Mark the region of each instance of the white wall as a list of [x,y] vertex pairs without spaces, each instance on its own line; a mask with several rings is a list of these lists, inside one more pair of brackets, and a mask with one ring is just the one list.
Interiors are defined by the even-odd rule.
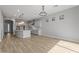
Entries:
[[1,11],[0,12],[0,42],[2,38],[3,39],[4,34],[3,23],[3,17]]
[[[71,40],[71,39],[75,41],[79,41],[79,6],[73,8],[66,10],[65,10],[61,12],[59,12],[55,14],[53,14],[47,17],[43,18],[41,18],[41,22],[42,26],[41,28],[42,32],[41,34],[45,36],[54,37],[62,38],[66,39]],[[64,20],[59,20],[59,16],[62,15],[64,15]],[[55,21],[52,21],[52,17],[54,17],[55,15],[56,19]],[[50,20],[48,21],[50,22],[46,22],[46,19]]]

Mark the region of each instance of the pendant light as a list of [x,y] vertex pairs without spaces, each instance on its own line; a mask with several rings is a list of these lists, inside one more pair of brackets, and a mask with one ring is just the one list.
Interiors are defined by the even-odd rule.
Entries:
[[42,7],[42,11],[38,14],[41,16],[46,16],[47,14],[44,9],[45,9],[45,8],[44,4]]
[[18,7],[16,14],[15,15],[15,19],[23,19],[24,13],[20,11],[20,9]]

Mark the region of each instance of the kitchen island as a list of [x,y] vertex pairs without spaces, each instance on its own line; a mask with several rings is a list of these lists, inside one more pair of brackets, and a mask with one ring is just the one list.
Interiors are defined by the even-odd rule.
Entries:
[[31,37],[31,30],[16,30],[16,37],[20,38],[24,38]]

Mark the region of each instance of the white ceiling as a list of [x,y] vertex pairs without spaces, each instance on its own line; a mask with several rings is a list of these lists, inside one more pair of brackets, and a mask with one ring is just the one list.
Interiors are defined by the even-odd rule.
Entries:
[[[0,9],[2,10],[4,16],[13,18],[16,14],[17,13],[17,9],[19,9],[21,10],[19,11],[24,13],[23,19],[26,20],[30,20],[42,17],[40,16],[39,15],[40,11],[41,13],[41,7],[42,9],[41,5],[0,5]],[[62,11],[69,8],[75,7],[77,5],[60,5],[57,7],[56,7],[53,5],[45,5],[45,10],[48,14],[49,15],[57,12]]]

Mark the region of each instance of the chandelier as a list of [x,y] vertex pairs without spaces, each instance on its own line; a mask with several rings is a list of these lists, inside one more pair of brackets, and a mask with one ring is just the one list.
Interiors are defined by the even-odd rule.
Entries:
[[16,19],[20,19],[23,18],[24,14],[23,12],[20,12],[20,9],[17,9],[17,11],[15,15],[14,15]]
[[41,16],[46,16],[47,14],[44,9],[45,9],[45,8],[44,4],[42,7],[42,11],[38,14]]

